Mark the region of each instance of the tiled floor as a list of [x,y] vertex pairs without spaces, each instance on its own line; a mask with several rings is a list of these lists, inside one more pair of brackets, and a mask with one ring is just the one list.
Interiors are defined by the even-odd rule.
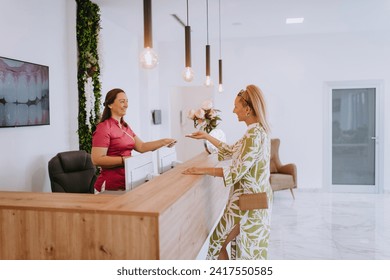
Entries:
[[272,214],[271,234],[268,259],[273,260],[374,260],[379,259],[390,260],[390,194],[362,194],[340,193],[311,192],[297,189],[294,194],[296,198],[294,201],[289,191],[280,191],[275,193]]

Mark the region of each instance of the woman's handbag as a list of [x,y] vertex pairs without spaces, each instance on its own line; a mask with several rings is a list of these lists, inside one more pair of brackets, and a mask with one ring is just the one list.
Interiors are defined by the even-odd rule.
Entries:
[[248,194],[242,194],[239,198],[239,206],[240,210],[247,210],[262,209],[266,209],[268,208],[268,204],[267,195],[264,191],[260,193]]

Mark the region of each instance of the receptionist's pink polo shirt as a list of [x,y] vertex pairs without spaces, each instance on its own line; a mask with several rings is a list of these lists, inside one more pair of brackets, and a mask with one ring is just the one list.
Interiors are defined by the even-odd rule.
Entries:
[[[135,146],[135,142],[134,138],[136,135],[129,126],[122,125],[121,129],[118,121],[112,118],[98,124],[96,129],[93,134],[92,143],[92,147],[99,147],[108,148],[107,152],[107,156],[131,156],[131,152]],[[124,167],[118,167],[116,168],[103,168],[94,186],[96,190],[100,192],[103,184],[105,181],[105,190],[116,190],[125,188],[125,172]]]

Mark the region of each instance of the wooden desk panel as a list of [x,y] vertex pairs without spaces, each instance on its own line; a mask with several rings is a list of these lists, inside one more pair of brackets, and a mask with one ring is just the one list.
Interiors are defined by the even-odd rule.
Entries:
[[136,189],[120,196],[114,195],[6,192],[0,192],[0,259],[194,259],[197,255],[225,204],[229,190],[223,186],[222,178],[216,178],[208,176],[182,175],[181,171],[192,165],[213,166],[217,163],[216,157],[203,153],[193,159],[140,186]]
[[7,259],[156,259],[158,255],[158,232],[151,230],[157,228],[157,219],[152,217],[139,217],[95,212],[52,211],[30,210],[0,209],[0,219],[2,226],[0,230],[0,259]]
[[226,202],[228,193],[222,182],[222,178],[216,179],[208,176],[198,182],[165,211],[159,216],[160,234],[160,259],[195,259],[220,214]]

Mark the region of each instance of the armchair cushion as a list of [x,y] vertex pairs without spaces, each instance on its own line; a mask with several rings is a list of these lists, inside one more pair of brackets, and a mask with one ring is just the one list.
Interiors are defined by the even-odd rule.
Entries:
[[297,172],[296,165],[292,163],[283,165],[279,158],[279,153],[280,139],[271,139],[271,145],[270,168],[270,181],[271,187],[273,191],[288,189],[289,188],[294,198],[294,195],[292,189],[297,187]]
[[279,173],[274,173],[276,174],[271,174],[270,179],[270,183],[272,187],[273,192],[274,191],[287,189],[294,188],[295,185],[294,184],[293,176]]

